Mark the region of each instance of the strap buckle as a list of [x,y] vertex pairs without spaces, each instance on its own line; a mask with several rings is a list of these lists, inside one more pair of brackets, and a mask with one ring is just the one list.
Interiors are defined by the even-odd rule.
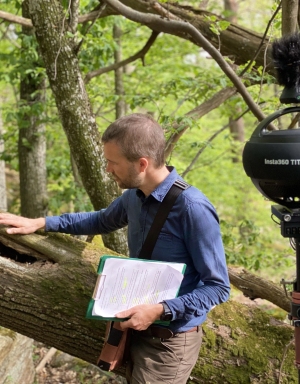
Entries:
[[173,185],[175,185],[183,190],[185,190],[189,188],[190,186],[191,185],[187,183],[183,180],[177,179],[174,183]]

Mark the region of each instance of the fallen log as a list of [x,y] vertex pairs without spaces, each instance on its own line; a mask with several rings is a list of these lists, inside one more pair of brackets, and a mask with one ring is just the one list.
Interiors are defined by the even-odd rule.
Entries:
[[[105,254],[113,254],[111,250],[75,239],[68,235],[52,234],[41,232],[25,236],[7,235],[4,228],[0,226],[0,325],[91,363],[95,364],[104,340],[105,322],[85,319],[86,309],[94,288],[96,277],[96,270],[100,257]],[[203,327],[204,331],[203,344],[198,361],[192,373],[191,382],[208,384],[229,383],[233,384],[278,382],[291,384],[297,382],[297,373],[294,367],[294,349],[291,343],[293,336],[293,328],[271,317],[257,307],[251,307],[230,301],[213,309]],[[125,373],[119,370],[118,374]]]

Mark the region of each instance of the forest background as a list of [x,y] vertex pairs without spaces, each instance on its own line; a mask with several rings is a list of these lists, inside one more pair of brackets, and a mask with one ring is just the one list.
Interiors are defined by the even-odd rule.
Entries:
[[[243,147],[261,118],[281,108],[279,97],[281,90],[272,71],[267,65],[269,58],[266,53],[274,39],[298,29],[290,23],[287,32],[282,16],[283,2],[266,1],[182,1],[176,4],[164,2],[136,2],[141,8],[146,4],[159,12],[162,18],[178,20],[179,16],[174,16],[174,6],[183,12],[200,14],[208,28],[208,34],[217,52],[223,52],[222,37],[234,24],[261,38],[265,62],[259,63],[254,54],[243,62],[242,56],[235,60],[238,54],[223,54],[223,60],[239,78],[261,113],[254,113],[249,104],[232,86],[232,80],[214,55],[188,39],[175,34],[154,32],[142,22],[138,23],[109,11],[110,2],[88,1],[68,1],[54,2],[54,14],[60,8],[61,22],[59,32],[61,46],[51,54],[45,53],[42,32],[28,23],[36,11],[30,1],[1,1],[0,46],[0,95],[1,173],[1,209],[31,217],[103,208],[119,192],[104,175],[105,167],[102,155],[91,147],[81,147],[80,136],[71,137],[72,123],[75,131],[79,128],[68,114],[68,92],[58,94],[56,82],[69,76],[71,93],[73,81],[87,92],[88,97],[83,103],[87,109],[90,102],[91,114],[85,114],[86,124],[95,125],[100,134],[117,117],[134,112],[151,113],[164,127],[168,141],[167,162],[175,166],[188,182],[196,186],[208,196],[218,211],[228,265],[242,267],[278,284],[281,279],[293,280],[295,273],[295,255],[287,239],[281,238],[279,226],[271,220],[271,202],[262,197],[245,174],[241,160]],[[83,82],[72,77],[59,61],[63,55],[63,51],[68,44],[72,48]],[[94,159],[88,159],[83,165],[83,158],[90,156],[92,151],[103,168],[89,180],[85,179],[84,170]],[[119,239],[111,238],[103,239],[105,246],[126,255],[124,236],[121,232]],[[102,191],[90,185],[100,177],[109,188]],[[82,136],[96,135],[88,128],[82,127]],[[279,311],[277,315],[284,319],[287,313]],[[6,13],[16,17],[9,19]],[[79,15],[95,15],[85,18]]]

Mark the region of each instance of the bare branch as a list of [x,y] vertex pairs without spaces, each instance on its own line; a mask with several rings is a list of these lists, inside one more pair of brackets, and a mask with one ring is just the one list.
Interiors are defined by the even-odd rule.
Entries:
[[[187,173],[191,171],[193,166],[196,162],[205,149],[208,145],[210,143],[221,133],[230,126],[230,123],[228,123],[217,131],[206,141],[206,145],[200,148],[196,155],[195,155],[193,159],[189,165],[182,174],[182,177],[185,177]],[[245,110],[247,111],[242,112],[239,116],[232,120],[233,121],[237,121],[243,117],[248,111],[249,113],[249,109]]]
[[[6,12],[0,10],[0,18],[7,21],[26,27],[31,28],[33,27],[32,21],[30,19],[19,16]],[[99,11],[94,11],[84,15],[82,15],[78,16],[78,23],[80,24],[96,20],[99,16]]]
[[15,23],[21,25],[25,27],[33,27],[31,20],[23,17],[14,15],[10,13],[2,11],[0,11],[0,18],[10,22]]
[[38,373],[44,368],[46,364],[50,361],[57,351],[57,349],[53,347],[51,347],[48,351],[44,357],[38,365],[35,370]]
[[[213,97],[203,103],[199,106],[188,112],[185,116],[193,118],[198,119],[208,113],[212,110],[218,107],[226,100],[232,96],[236,93],[236,89],[233,87],[229,87],[231,88],[226,88],[221,90],[212,96]],[[165,156],[168,157],[171,153],[175,145],[184,133],[188,128],[188,126],[185,126],[171,135],[167,142],[165,152]],[[174,127],[176,131],[176,127]]]
[[106,67],[93,71],[89,72],[86,76],[84,80],[85,83],[87,83],[93,78],[97,76],[99,76],[110,71],[115,70],[132,62],[140,58],[144,58],[144,57],[147,53],[155,41],[157,37],[159,34],[159,32],[153,31],[150,37],[144,47],[138,52],[132,56],[122,61],[118,62]]
[[[102,13],[105,9],[106,8],[106,4],[102,3],[104,4],[101,4],[98,10],[87,15],[86,16],[92,15],[93,13],[93,19],[86,21],[92,21],[92,22],[87,29],[84,34],[87,35],[87,34],[94,24],[97,19],[100,18],[100,17]],[[79,17],[80,19],[84,17]]]
[[227,124],[221,128],[217,131],[206,141],[206,145],[200,148],[199,150],[190,163],[183,173],[180,175],[184,178],[188,172],[190,172],[193,166],[197,161],[200,156],[204,150],[208,145],[208,143],[210,143],[221,133],[230,126]]

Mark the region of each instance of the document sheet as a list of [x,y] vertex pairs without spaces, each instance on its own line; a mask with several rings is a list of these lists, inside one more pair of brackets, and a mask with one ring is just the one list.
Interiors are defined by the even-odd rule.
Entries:
[[155,304],[167,299],[171,299],[176,297],[183,278],[183,272],[186,265],[181,263],[152,262],[135,259],[113,258],[107,258],[102,271],[98,279],[93,298],[94,302],[92,313],[93,316],[109,317],[114,317],[117,313],[140,304]]

